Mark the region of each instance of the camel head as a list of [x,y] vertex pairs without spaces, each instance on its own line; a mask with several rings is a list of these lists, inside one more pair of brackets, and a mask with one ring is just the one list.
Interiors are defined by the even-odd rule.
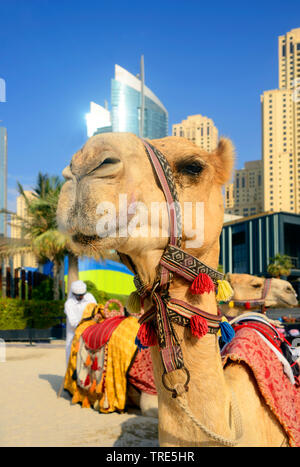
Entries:
[[[60,195],[57,214],[59,228],[70,236],[74,252],[79,255],[99,256],[109,249],[114,249],[129,256],[138,264],[141,257],[145,268],[145,261],[150,269],[157,264],[168,242],[168,234],[167,209],[164,195],[147,155],[142,140],[131,133],[106,133],[91,137],[81,149],[75,153],[70,164],[63,172],[66,181]],[[222,185],[230,179],[233,162],[233,147],[228,139],[221,139],[217,148],[211,153],[206,152],[185,138],[167,137],[162,139],[152,140],[151,144],[161,152],[169,162],[175,181],[180,205],[184,218],[181,247],[213,267],[217,267],[219,252],[219,237],[223,222],[223,208]],[[203,234],[200,240],[196,238],[200,212],[203,225]],[[191,203],[185,212],[185,203]]]
[[[233,300],[240,301],[255,299],[261,299],[265,282],[265,278],[255,276],[247,274],[230,274],[229,277],[230,282],[234,291],[234,295]],[[292,307],[298,305],[297,296],[292,286],[288,281],[275,278],[273,277],[270,288],[265,300],[265,306],[268,307],[280,306],[287,307]]]

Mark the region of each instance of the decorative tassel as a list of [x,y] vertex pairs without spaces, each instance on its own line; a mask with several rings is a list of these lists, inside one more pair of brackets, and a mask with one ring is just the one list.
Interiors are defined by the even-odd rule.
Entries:
[[88,374],[85,380],[84,385],[84,386],[88,386],[90,383],[90,378],[89,374]]
[[221,334],[222,340],[224,343],[228,343],[232,340],[235,335],[235,332],[232,326],[230,325],[225,317],[223,317],[221,322],[220,325]]
[[211,279],[207,274],[203,273],[199,273],[197,277],[194,280],[191,286],[190,285],[190,290],[192,294],[199,294],[208,293],[215,290],[215,288],[214,284]]
[[147,348],[147,346],[143,346],[141,342],[139,340],[137,336],[136,335],[135,341],[135,345],[137,346],[139,350],[142,350]]
[[148,322],[141,324],[137,334],[137,338],[140,344],[145,348],[151,346],[153,346],[157,344],[157,337],[155,331],[155,330],[152,324]]
[[126,307],[131,313],[139,313],[141,310],[141,300],[139,295],[137,291],[135,291],[130,294]]
[[88,355],[85,362],[85,366],[88,367],[91,365],[92,361],[90,356],[88,353]]
[[97,398],[93,405],[94,410],[99,411],[100,407],[100,402]]
[[228,305],[230,309],[231,308],[234,308],[234,301],[230,301]]
[[103,383],[101,379],[100,383],[96,386],[96,392],[99,396],[100,395],[103,393]]
[[251,309],[251,305],[250,302],[246,302],[245,304],[245,308],[246,310],[250,310]]
[[91,367],[91,368],[93,371],[97,371],[98,369],[98,361],[96,356],[95,358]]
[[223,302],[227,302],[233,297],[234,293],[228,281],[224,280],[218,280],[218,288],[217,297],[216,297],[218,302],[223,301]]
[[207,321],[203,317],[196,315],[195,315],[191,317],[190,321],[191,333],[195,336],[199,338],[203,337],[208,331],[208,326]]
[[89,390],[89,391],[91,394],[95,391],[97,384],[96,379],[94,379],[92,384]]
[[73,395],[72,400],[72,404],[75,404],[79,402],[80,400],[80,394],[78,390],[76,390]]
[[88,398],[89,397],[85,397],[82,403],[82,408],[90,408],[90,404]]

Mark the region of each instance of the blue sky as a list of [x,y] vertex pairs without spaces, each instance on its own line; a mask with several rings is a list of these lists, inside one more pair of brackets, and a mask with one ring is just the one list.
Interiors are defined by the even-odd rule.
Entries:
[[103,105],[106,98],[110,102],[110,81],[113,76],[115,62],[135,74],[139,72],[140,55],[144,53],[146,83],[161,100],[169,112],[169,134],[172,125],[192,114],[200,113],[213,119],[221,134],[232,138],[237,150],[236,167],[240,168],[246,160],[255,160],[261,158],[261,134],[260,95],[265,90],[278,87],[277,37],[293,28],[300,27],[300,1],[239,1],[161,0],[144,1],[60,0],[0,0],[0,78],[5,79],[7,88],[6,103],[0,103],[0,124],[6,126],[8,131],[8,189],[9,207],[14,208],[16,179],[29,189],[34,184],[38,171],[59,175],[69,161],[73,153],[86,142],[86,130],[84,116],[88,111],[91,100]]

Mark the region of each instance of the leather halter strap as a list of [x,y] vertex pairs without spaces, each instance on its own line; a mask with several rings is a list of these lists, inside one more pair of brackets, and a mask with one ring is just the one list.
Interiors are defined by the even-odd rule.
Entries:
[[[166,304],[166,296],[170,280],[170,270],[161,264],[158,278],[152,289],[151,294],[156,310],[156,318],[158,335],[160,351],[165,372],[169,372],[178,369],[184,368],[183,355],[178,339],[169,319]],[[169,220],[169,241],[170,245],[180,247],[181,243],[182,228],[181,211],[175,183],[170,165],[162,153],[145,140],[142,139],[147,154],[164,194],[167,205]],[[146,294],[148,289],[142,286]],[[136,282],[140,282],[138,277]]]
[[170,280],[172,273],[176,273],[189,281],[193,281],[200,271],[209,274],[215,284],[223,278],[222,274],[180,249],[181,244],[182,228],[181,211],[175,183],[170,165],[162,153],[143,138],[142,140],[147,154],[164,194],[166,200],[169,218],[169,243],[159,263],[159,270],[157,279],[152,287],[142,283],[137,273],[134,280],[137,290],[141,297],[151,296],[155,306],[140,318],[140,323],[147,322],[155,317],[158,341],[165,373],[180,369],[185,369],[182,351],[175,331],[172,322],[185,326],[189,324],[191,316],[198,315],[207,318],[210,333],[217,333],[220,327],[221,317],[209,314],[184,302],[170,299],[168,292]]
[[[161,152],[144,139],[142,139],[147,154],[156,175],[157,175],[159,182],[164,194],[167,205],[169,220],[169,241],[170,245],[179,247],[181,244],[182,227],[181,212],[176,187],[171,168],[167,160]],[[160,273],[160,285],[162,286],[168,283],[170,276],[168,270],[162,266]]]
[[147,154],[151,162],[155,172],[158,178],[166,199],[170,224],[170,228],[169,243],[172,245],[176,245],[180,248],[181,242],[182,229],[181,212],[176,187],[171,168],[167,160],[160,151],[150,144],[150,143],[143,139],[143,143],[146,149]]
[[224,275],[218,271],[212,268],[199,260],[195,257],[187,253],[181,249],[173,246],[169,244],[161,258],[160,263],[162,265],[169,270],[176,273],[187,280],[191,282],[197,277],[199,273],[203,273],[208,274],[217,287],[217,281],[223,279]]
[[[259,306],[263,307],[265,303],[266,298],[270,290],[272,279],[273,278],[268,278],[270,279],[265,279],[264,286],[262,292],[261,298],[259,299],[238,300],[234,300],[235,305],[238,306],[243,306],[247,303],[249,303],[253,306]],[[230,281],[229,276],[227,280],[229,280],[230,283]]]

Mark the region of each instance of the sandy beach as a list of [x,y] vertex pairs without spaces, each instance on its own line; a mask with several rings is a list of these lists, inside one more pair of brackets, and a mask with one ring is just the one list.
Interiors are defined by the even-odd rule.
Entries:
[[32,447],[53,446],[100,446],[105,447],[138,446],[158,446],[157,436],[157,419],[142,417],[138,409],[129,409],[129,413],[121,414],[101,414],[91,409],[84,409],[78,404],[72,406],[70,395],[63,390],[61,397],[57,399],[57,393],[62,382],[65,370],[65,346],[63,341],[54,341],[49,344],[20,344],[6,343],[6,360],[0,363],[0,373],[1,377],[0,394],[1,405],[0,416],[0,446]]

